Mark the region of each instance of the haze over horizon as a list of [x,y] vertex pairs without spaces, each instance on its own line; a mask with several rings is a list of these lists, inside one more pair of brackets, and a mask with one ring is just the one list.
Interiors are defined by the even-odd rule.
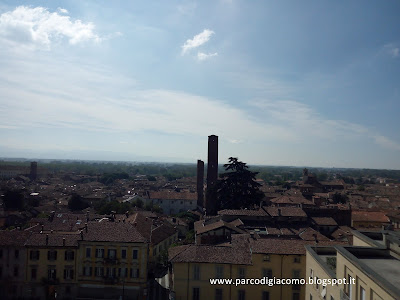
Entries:
[[218,0],[214,1],[78,1],[0,1],[0,105],[0,156],[5,157],[130,161],[158,160],[168,162],[196,163],[197,159],[207,160],[207,135],[219,135],[219,158],[222,165],[231,155],[251,165],[269,165],[352,168],[400,169],[400,138],[398,115],[400,111],[400,17],[400,2],[392,0],[380,2],[259,1]]

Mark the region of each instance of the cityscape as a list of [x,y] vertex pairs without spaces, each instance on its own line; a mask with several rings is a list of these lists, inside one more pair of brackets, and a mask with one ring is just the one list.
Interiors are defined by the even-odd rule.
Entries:
[[0,300],[396,300],[400,300],[400,92],[400,2],[395,0],[379,1],[324,1],[164,0],[102,1],[0,0]]

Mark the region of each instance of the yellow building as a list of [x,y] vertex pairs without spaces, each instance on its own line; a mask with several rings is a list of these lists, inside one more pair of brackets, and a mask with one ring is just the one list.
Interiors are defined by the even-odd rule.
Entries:
[[[232,235],[232,242],[216,245],[187,245],[170,248],[169,257],[171,265],[171,282],[170,286],[173,298],[177,300],[195,300],[206,299],[227,300],[236,299],[240,300],[251,299],[267,300],[271,299],[293,300],[304,299],[305,287],[301,285],[272,285],[257,283],[256,279],[260,281],[263,277],[282,279],[301,278],[305,276],[305,250],[304,245],[310,242],[297,239],[293,240],[288,240],[276,238],[254,238],[247,234]],[[210,280],[223,279],[233,280],[231,284],[213,284]],[[244,278],[246,284],[242,284]],[[240,284],[236,285],[236,279]]]
[[359,244],[362,240],[362,246],[307,247],[307,277],[335,280],[337,284],[331,285],[324,287],[320,284],[306,285],[306,299],[327,299],[332,300],[336,299],[347,300],[391,300],[400,299],[400,259],[399,255],[400,235],[393,232],[385,232],[380,233],[382,240],[377,237],[378,232],[373,234],[374,239],[363,237],[361,233],[354,232],[355,244]]
[[77,255],[79,234],[64,234],[52,233],[48,234],[40,233],[33,233],[25,243],[27,260],[25,274],[26,272],[26,281],[28,283],[28,296],[35,299],[55,299],[57,295],[62,295],[66,299],[74,299],[77,291],[77,279],[76,277],[77,271],[76,257]]
[[81,298],[109,298],[116,299],[121,297],[128,299],[145,299],[147,294],[147,267],[149,251],[149,245],[147,239],[141,235],[134,224],[119,222],[91,222],[83,229],[79,243],[79,248],[77,257],[79,290],[77,295]]

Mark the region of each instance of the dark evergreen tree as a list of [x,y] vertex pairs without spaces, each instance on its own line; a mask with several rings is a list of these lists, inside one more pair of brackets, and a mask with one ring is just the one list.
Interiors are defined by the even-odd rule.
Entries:
[[263,199],[264,195],[259,188],[261,185],[257,183],[255,177],[259,172],[251,172],[246,164],[238,160],[238,158],[230,157],[229,159],[229,163],[224,165],[226,172],[220,175],[220,178],[214,187],[217,197],[217,209],[229,209],[252,208],[256,205],[259,205],[261,199]]

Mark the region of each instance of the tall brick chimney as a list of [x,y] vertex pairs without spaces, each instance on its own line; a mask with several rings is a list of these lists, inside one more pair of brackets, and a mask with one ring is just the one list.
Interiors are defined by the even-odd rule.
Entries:
[[30,167],[30,179],[32,180],[36,180],[37,178],[37,162],[31,162]]
[[197,205],[198,207],[203,208],[204,206],[204,163],[202,160],[198,160],[197,163]]
[[210,135],[208,138],[208,152],[207,175],[207,186],[206,207],[206,211],[207,215],[216,215],[216,200],[217,202],[216,195],[212,192],[210,192],[210,188],[217,182],[218,178],[218,136],[214,135]]
[[211,134],[208,138],[208,154],[207,175],[207,186],[210,187],[217,181],[218,175],[218,136],[212,135]]

